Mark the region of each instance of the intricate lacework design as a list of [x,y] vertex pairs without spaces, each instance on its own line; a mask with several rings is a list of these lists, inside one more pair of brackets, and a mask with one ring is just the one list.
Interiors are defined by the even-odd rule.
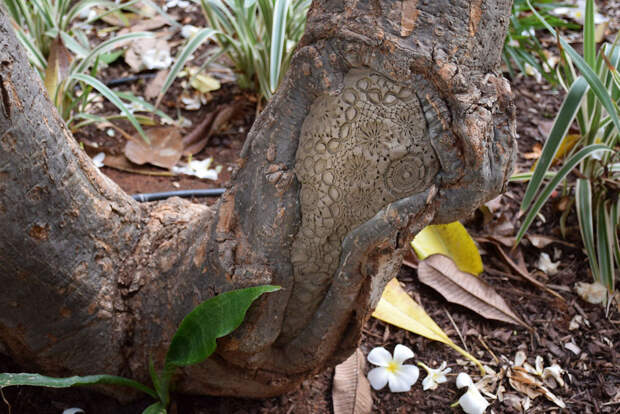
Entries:
[[[343,91],[338,96],[322,96],[315,101],[302,127],[296,162],[296,174],[301,186],[301,210],[302,224],[293,245],[292,261],[294,268],[295,285],[290,303],[292,307],[301,302],[304,309],[315,309],[326,290],[330,276],[337,270],[342,240],[350,230],[369,219],[390,202],[409,196],[428,188],[440,169],[440,165],[428,135],[423,109],[414,91],[398,84],[375,72],[357,69],[349,72],[345,78]],[[310,315],[296,315],[285,321],[284,336],[292,335],[305,324]]]

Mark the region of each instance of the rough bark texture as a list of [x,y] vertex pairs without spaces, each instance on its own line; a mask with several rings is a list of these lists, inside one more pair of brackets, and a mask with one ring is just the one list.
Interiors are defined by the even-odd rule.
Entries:
[[[514,119],[509,86],[496,72],[511,5],[510,0],[442,1],[315,0],[309,13],[307,29],[284,83],[251,129],[234,182],[213,210],[177,200],[138,206],[91,165],[48,103],[36,75],[29,70],[3,17],[0,54],[2,109],[0,115],[0,215],[4,227],[0,242],[0,281],[9,293],[0,297],[0,337],[8,352],[28,365],[50,374],[118,373],[146,379],[148,355],[160,362],[177,323],[196,303],[222,291],[264,283],[280,284],[284,289],[255,303],[241,329],[220,341],[216,356],[179,374],[179,389],[189,392],[258,397],[284,392],[312,373],[349,355],[358,343],[360,332],[388,281],[397,274],[406,242],[427,224],[453,221],[466,215],[500,192],[511,168],[515,142]],[[101,349],[100,357],[92,358],[92,349]]]

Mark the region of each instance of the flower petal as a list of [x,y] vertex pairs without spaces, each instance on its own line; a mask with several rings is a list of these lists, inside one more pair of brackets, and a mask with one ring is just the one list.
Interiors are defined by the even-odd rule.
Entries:
[[394,350],[394,360],[400,363],[401,363],[415,356],[412,350],[405,346],[400,344],[397,344]]
[[470,414],[482,414],[486,409],[489,405],[489,403],[480,393],[474,385],[470,385],[467,392],[458,400],[459,404],[465,413]]
[[437,388],[438,386],[437,382],[434,379],[432,375],[428,375],[423,381],[422,384],[424,392],[425,391],[429,389],[433,390]]
[[367,377],[371,385],[375,390],[379,390],[385,387],[388,382],[388,377],[389,371],[382,367],[378,367],[370,370]]
[[367,357],[368,361],[373,364],[378,366],[385,367],[392,361],[392,356],[389,351],[382,347],[378,347],[371,350]]
[[402,365],[399,369],[395,374],[401,378],[405,379],[407,381],[412,385],[416,383],[418,379],[419,375],[419,368],[415,366],[411,365]]
[[410,391],[412,383],[410,382],[408,377],[397,371],[396,373],[388,373],[388,379],[389,387],[391,392],[406,392]]
[[471,378],[468,374],[464,373],[459,373],[456,379],[456,385],[459,389],[464,387],[473,386],[473,382]]

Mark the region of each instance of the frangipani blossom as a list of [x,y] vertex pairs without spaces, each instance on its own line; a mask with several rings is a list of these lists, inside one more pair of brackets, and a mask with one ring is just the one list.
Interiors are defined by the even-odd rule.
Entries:
[[465,373],[461,373],[457,376],[456,383],[457,388],[467,387],[467,392],[457,401],[465,413],[470,414],[482,414],[489,405],[489,402],[482,396],[469,375]]
[[372,387],[376,390],[380,390],[388,383],[391,392],[406,392],[410,390],[412,385],[417,381],[419,374],[419,370],[416,366],[410,365],[403,365],[403,362],[413,357],[414,353],[406,346],[399,344],[394,348],[394,358],[385,348],[381,347],[374,348],[369,354],[367,358],[369,362],[379,367],[369,370],[368,379]]
[[438,384],[442,383],[447,382],[446,374],[451,372],[451,368],[446,368],[447,364],[445,360],[438,369],[432,369],[422,362],[418,362],[418,365],[422,366],[426,371],[428,375],[422,382],[423,390],[429,389],[434,390],[438,387]]

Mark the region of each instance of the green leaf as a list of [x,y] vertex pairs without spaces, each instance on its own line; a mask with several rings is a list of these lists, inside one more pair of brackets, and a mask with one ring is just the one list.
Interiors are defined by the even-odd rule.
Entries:
[[595,152],[600,151],[609,152],[612,150],[604,145],[594,144],[583,148],[569,159],[565,163],[562,167],[541,193],[534,203],[526,216],[522,225],[517,235],[515,244],[519,242],[531,224],[543,205],[563,179],[564,180],[574,167],[585,158]]
[[63,378],[57,378],[44,376],[39,374],[27,373],[0,373],[0,388],[11,386],[38,386],[54,388],[66,388],[74,386],[78,386],[98,384],[105,384],[125,386],[130,387],[147,394],[157,399],[157,395],[154,390],[136,381],[118,376],[106,375],[75,376]]
[[286,23],[288,4],[288,0],[276,0],[275,6],[271,40],[270,67],[270,89],[271,93],[275,92],[279,82],[281,65],[284,46]]
[[99,56],[110,51],[115,48],[131,40],[143,38],[151,38],[155,35],[149,32],[136,32],[134,33],[129,33],[112,38],[103,42],[93,49],[91,51],[82,61],[80,61],[72,72],[75,73],[82,73],[86,72],[91,63]]
[[581,236],[588,256],[590,261],[590,267],[595,281],[600,281],[600,275],[595,246],[594,234],[593,217],[594,213],[592,205],[592,190],[590,181],[586,179],[577,179],[576,184],[576,208]]
[[142,414],[166,414],[167,412],[166,408],[160,401],[157,402],[150,405],[142,411]]
[[538,161],[534,172],[525,193],[521,206],[522,211],[527,210],[539,189],[542,184],[544,177],[561,145],[563,140],[579,109],[584,96],[588,88],[588,84],[581,76],[573,84],[569,90],[555,119],[551,130],[543,148],[542,153]]
[[203,28],[195,36],[191,37],[185,46],[178,55],[175,60],[175,62],[170,71],[163,85],[155,106],[157,107],[168,89],[176,78],[178,74],[192,54],[202,43],[218,33],[217,31],[210,28]]
[[585,10],[585,18],[583,30],[583,45],[585,62],[593,69],[595,66],[596,47],[595,38],[594,8],[594,0],[587,0]]
[[620,131],[620,119],[616,110],[613,102],[604,86],[598,77],[593,71],[588,64],[562,37],[558,36],[556,32],[531,5],[530,0],[526,0],[532,11],[541,21],[550,32],[554,36],[558,37],[563,50],[567,53],[581,72],[582,76],[586,79],[590,87],[610,116],[616,128]]
[[211,355],[216,349],[216,339],[229,334],[241,324],[250,305],[260,296],[264,293],[279,290],[279,286],[265,285],[226,292],[209,299],[199,305],[184,318],[173,338],[166,356],[166,366],[185,366],[201,362]]
[[598,261],[601,279],[600,282],[607,287],[609,293],[613,295],[614,289],[614,278],[615,280],[614,270],[613,249],[614,249],[612,236],[611,232],[618,230],[612,227],[612,222],[610,216],[606,210],[606,203],[602,200],[598,200],[597,225],[597,245]]
[[69,79],[75,79],[83,82],[91,86],[101,93],[104,97],[114,104],[126,117],[127,119],[134,127],[145,141],[145,142],[150,143],[150,141],[144,132],[138,121],[121,100],[114,92],[101,82],[91,76],[79,73],[76,73],[71,75]]

